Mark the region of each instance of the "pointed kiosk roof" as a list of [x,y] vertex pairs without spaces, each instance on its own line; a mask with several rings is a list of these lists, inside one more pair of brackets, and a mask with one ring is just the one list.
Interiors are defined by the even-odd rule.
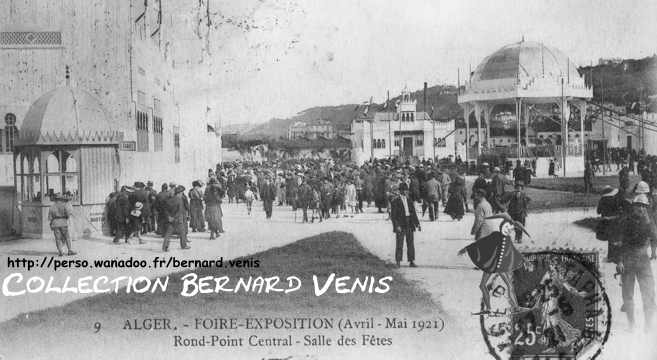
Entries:
[[85,145],[118,144],[122,139],[123,134],[113,128],[110,118],[98,99],[88,92],[78,88],[61,87],[44,94],[31,105],[22,123],[16,146],[45,145]]

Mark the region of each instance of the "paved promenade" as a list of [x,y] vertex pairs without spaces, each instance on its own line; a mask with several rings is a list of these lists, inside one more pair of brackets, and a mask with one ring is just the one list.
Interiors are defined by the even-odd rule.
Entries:
[[[377,214],[374,208],[368,208],[365,214],[339,219],[332,218],[322,223],[300,224],[301,212],[296,215],[286,207],[275,207],[273,219],[266,220],[258,202],[251,217],[247,215],[243,204],[224,204],[226,233],[216,240],[209,240],[209,234],[190,233],[192,250],[181,250],[175,238],[167,255],[161,252],[161,237],[146,237],[147,244],[111,245],[111,239],[104,237],[74,240],[74,248],[80,254],[72,258],[92,260],[131,257],[146,260],[150,264],[155,256],[174,256],[179,259],[208,259],[222,256],[226,260],[289,244],[299,239],[330,231],[344,231],[352,233],[372,253],[389,262],[394,262],[394,238],[386,214]],[[466,349],[448,347],[444,358],[460,359],[483,358],[487,351],[481,337],[478,318],[469,314],[479,309],[480,297],[478,286],[481,273],[473,267],[468,258],[456,256],[456,252],[471,241],[469,232],[473,219],[470,213],[460,222],[453,221],[441,212],[439,222],[422,221],[422,232],[416,233],[417,268],[408,268],[403,261],[400,271],[408,279],[416,282],[431,295],[447,314],[445,319],[448,325],[438,341],[447,344],[474,344]],[[548,211],[530,215],[527,226],[532,238],[524,244],[534,250],[548,247],[601,248],[606,244],[596,240],[593,232],[572,224],[574,220],[595,215],[593,209],[569,209],[571,210]],[[603,358],[622,353],[623,344],[633,344],[639,349],[647,344],[642,334],[632,336],[624,330],[627,326],[623,314],[618,311],[620,307],[620,288],[613,278],[614,264],[602,264],[603,279],[611,300],[613,313],[613,332]],[[37,295],[13,297],[0,297],[0,322],[28,312],[62,305],[87,295],[68,293],[64,295]],[[25,239],[0,243],[0,275],[22,270],[7,269],[7,257],[56,255],[53,240],[36,240]],[[98,269],[64,269],[56,272],[46,269],[34,269],[29,273],[23,270],[24,275],[54,276],[60,279],[70,275],[73,280],[83,276],[97,276],[144,275],[152,278],[170,273],[171,269],[162,268],[134,269]],[[637,308],[641,308],[638,294]]]

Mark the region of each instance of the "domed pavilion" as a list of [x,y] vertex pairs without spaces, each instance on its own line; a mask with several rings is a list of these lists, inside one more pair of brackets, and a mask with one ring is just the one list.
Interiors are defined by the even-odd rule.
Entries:
[[23,236],[32,237],[41,237],[50,233],[47,212],[52,196],[58,193],[67,196],[70,200],[75,216],[71,221],[76,232],[92,231],[93,223],[84,219],[102,218],[104,202],[108,189],[113,188],[113,180],[119,172],[117,150],[124,134],[115,130],[105,110],[98,99],[91,94],[83,90],[66,86],[49,91],[32,103],[24,119],[15,145],[14,158],[14,167],[17,195],[21,205],[20,218]]
[[[588,86],[578,72],[577,67],[566,55],[557,49],[537,42],[531,42],[523,41],[505,46],[488,56],[478,65],[465,85],[465,91],[460,94],[458,102],[463,108],[466,127],[466,153],[469,160],[474,160],[483,154],[504,154],[508,160],[538,159],[541,164],[555,158],[566,175],[582,174],[584,166],[584,124],[587,100],[592,98],[592,88]],[[504,144],[490,142],[497,129],[498,135],[503,133],[508,142]],[[471,121],[476,123],[476,135],[470,135]],[[556,132],[543,139],[542,133]]]

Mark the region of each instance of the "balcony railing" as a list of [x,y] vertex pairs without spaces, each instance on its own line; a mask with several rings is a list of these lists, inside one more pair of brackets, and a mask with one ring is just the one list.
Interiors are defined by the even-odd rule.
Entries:
[[[484,155],[496,155],[508,158],[517,158],[519,154],[521,158],[548,157],[562,158],[563,145],[549,145],[527,146],[520,146],[520,153],[518,151],[518,145],[508,145],[488,148],[483,146],[480,152]],[[567,147],[567,156],[582,156],[582,149],[580,144],[569,144]],[[474,159],[477,158],[477,148],[471,147],[468,153],[470,159]]]

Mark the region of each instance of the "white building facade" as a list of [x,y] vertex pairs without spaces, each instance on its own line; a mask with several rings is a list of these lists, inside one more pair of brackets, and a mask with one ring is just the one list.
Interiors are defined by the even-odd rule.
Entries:
[[353,120],[351,125],[352,141],[352,159],[359,164],[372,159],[380,159],[396,157],[421,160],[446,158],[455,154],[454,128],[455,124],[454,120],[444,122],[432,120],[427,112],[417,111],[417,100],[411,98],[410,93],[405,89],[402,93],[402,98],[395,111],[387,112],[375,112],[371,118],[358,118]]

